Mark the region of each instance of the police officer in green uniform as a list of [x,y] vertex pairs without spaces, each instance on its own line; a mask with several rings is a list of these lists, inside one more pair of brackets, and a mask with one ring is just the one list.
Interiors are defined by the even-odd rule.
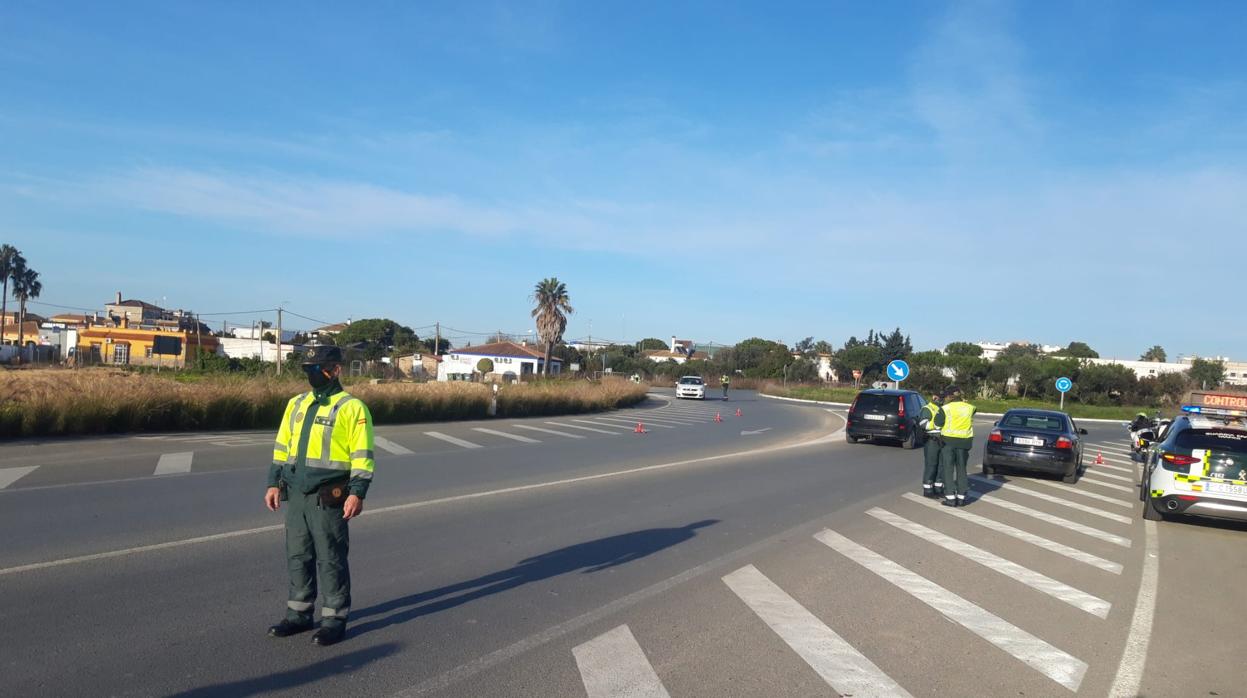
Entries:
[[925,432],[926,439],[924,443],[924,464],[922,484],[923,488],[923,496],[929,498],[942,496],[944,485],[941,470],[941,452],[942,446],[941,429],[935,425],[935,418],[939,413],[943,399],[941,395],[937,394],[923,406],[919,425]]
[[324,647],[344,640],[351,600],[348,558],[348,521],[361,513],[374,470],[372,417],[364,403],[345,392],[340,383],[342,355],[338,347],[322,346],[311,349],[302,363],[312,390],[290,399],[277,434],[264,500],[267,507],[276,512],[285,501],[286,556],[288,561],[289,587],[286,617],[267,631],[271,637],[288,637],[311,629],[314,625],[314,612],[318,591],[322,602],[320,626],[311,641]]
[[973,418],[977,408],[963,400],[960,388],[951,385],[945,392],[945,401],[935,419],[936,426],[940,428],[940,435],[944,445],[941,451],[941,461],[944,471],[945,494],[941,504],[955,507],[964,505],[968,489],[967,466],[970,451],[973,444]]
[[723,399],[724,401],[728,400],[728,393],[730,385],[730,378],[728,374],[724,373],[721,377],[721,385],[723,392]]

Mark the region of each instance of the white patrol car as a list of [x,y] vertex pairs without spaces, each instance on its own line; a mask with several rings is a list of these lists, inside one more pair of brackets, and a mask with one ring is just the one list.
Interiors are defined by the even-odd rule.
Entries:
[[1190,515],[1247,521],[1247,396],[1198,393],[1192,396],[1194,404],[1185,405],[1181,416],[1173,422],[1162,441],[1153,445],[1145,460],[1141,492],[1144,519],[1161,520],[1167,515]]
[[680,378],[676,386],[676,397],[680,399],[688,398],[705,400],[705,385],[703,379],[698,376],[685,376]]

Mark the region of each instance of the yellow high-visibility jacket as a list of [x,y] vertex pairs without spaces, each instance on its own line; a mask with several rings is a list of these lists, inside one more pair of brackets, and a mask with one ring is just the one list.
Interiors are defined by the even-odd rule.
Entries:
[[349,478],[348,492],[364,499],[374,474],[374,436],[371,413],[362,401],[339,389],[332,394],[319,396],[312,392],[299,395],[289,401],[276,437],[268,480],[269,487],[285,485],[298,492],[311,493],[324,483]]
[[976,411],[975,406],[959,399],[943,405],[941,409],[943,420],[937,415],[936,424],[941,427],[941,435],[946,438],[972,439],[974,434],[973,427],[973,417]]

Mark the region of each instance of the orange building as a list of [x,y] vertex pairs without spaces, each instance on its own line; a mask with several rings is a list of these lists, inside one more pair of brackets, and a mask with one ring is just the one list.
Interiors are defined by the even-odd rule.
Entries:
[[202,352],[206,355],[218,353],[219,341],[208,333],[197,333],[192,331],[130,328],[124,320],[122,327],[93,326],[78,331],[77,354],[79,363],[98,363],[122,365],[163,366],[181,367],[194,360]]

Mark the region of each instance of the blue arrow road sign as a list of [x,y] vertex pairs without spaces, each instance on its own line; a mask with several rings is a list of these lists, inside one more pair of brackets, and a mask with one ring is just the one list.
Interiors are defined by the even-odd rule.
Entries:
[[1072,381],[1067,377],[1061,377],[1056,380],[1055,387],[1061,393],[1065,393],[1072,389],[1073,385]]
[[910,373],[910,369],[906,361],[898,359],[889,363],[887,367],[887,374],[889,378],[895,381],[900,382],[906,379]]

